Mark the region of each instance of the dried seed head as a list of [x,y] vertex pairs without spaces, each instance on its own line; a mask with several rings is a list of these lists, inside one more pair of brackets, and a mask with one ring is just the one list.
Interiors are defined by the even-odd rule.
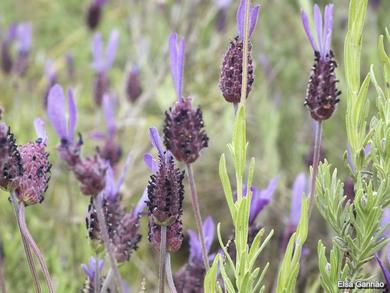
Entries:
[[115,245],[114,253],[116,260],[120,263],[124,262],[129,260],[131,255],[133,251],[137,249],[137,245],[141,239],[141,235],[138,233],[139,229],[139,215],[135,215],[132,213],[127,213],[122,218],[114,241]]
[[105,177],[107,168],[107,164],[101,159],[99,155],[96,154],[92,156],[82,160],[77,163],[73,168],[74,173],[76,177],[80,183],[80,187],[83,194],[88,195],[95,196],[99,194],[103,190],[105,186]]
[[179,218],[182,214],[182,203],[184,196],[184,185],[183,187],[184,172],[175,167],[174,161],[172,155],[168,155],[164,154],[164,158],[160,153],[160,164],[158,169],[155,174],[151,175],[147,188],[148,196],[148,200],[147,205],[149,209],[149,213],[153,218],[157,224],[170,224],[174,220]]
[[20,154],[16,144],[15,138],[9,127],[5,123],[0,123],[0,187],[5,189],[12,188],[11,184],[17,177],[22,176],[23,172],[23,166]]
[[138,68],[134,68],[129,72],[126,85],[126,92],[128,100],[129,101],[133,103],[139,98],[142,93],[142,88],[139,71]]
[[[220,75],[219,86],[226,101],[232,103],[236,104],[240,102],[241,95],[242,81],[242,76],[243,46],[243,41],[237,36],[231,43],[225,55],[223,60],[222,67]],[[247,98],[251,90],[254,80],[254,70],[251,51],[253,46],[249,42],[248,61],[248,69]]]
[[95,82],[94,80],[93,88],[94,98],[96,105],[101,106],[104,94],[108,92],[109,86],[109,80],[107,74],[104,72],[98,72],[95,77]]
[[51,165],[48,159],[49,155],[45,150],[46,144],[39,137],[35,142],[31,142],[18,147],[23,165],[23,175],[18,178],[17,180],[15,192],[18,199],[26,205],[31,205],[41,203],[44,199],[44,194],[48,187],[48,183],[50,179],[50,175]]
[[203,285],[206,271],[203,265],[204,264],[188,263],[181,268],[175,275],[174,280],[175,285],[178,292],[187,293],[204,293]]
[[187,98],[180,101],[176,102],[174,106],[165,112],[165,120],[163,132],[164,132],[164,143],[167,149],[170,150],[178,161],[182,161],[189,164],[194,162],[199,156],[201,150],[208,146],[208,141],[209,139],[204,129],[204,125],[201,108],[194,109],[191,104],[191,99]]
[[[183,238],[182,226],[182,222],[180,218],[176,218],[171,224],[167,226],[167,251],[171,252],[175,252],[179,250],[182,244]],[[160,249],[161,235],[161,225],[156,223],[153,219],[149,219],[149,240],[155,249],[158,250]]]
[[99,24],[101,19],[102,13],[102,6],[97,3],[95,2],[97,1],[93,1],[90,5],[87,11],[86,20],[87,25],[91,30],[95,30]]
[[335,73],[335,69],[337,66],[332,50],[325,58],[321,58],[320,53],[315,51],[315,62],[313,66],[312,71],[308,85],[307,93],[305,101],[305,105],[309,108],[312,118],[317,121],[329,119],[335,110],[336,105],[339,101],[338,96],[342,93],[336,87],[337,80]]

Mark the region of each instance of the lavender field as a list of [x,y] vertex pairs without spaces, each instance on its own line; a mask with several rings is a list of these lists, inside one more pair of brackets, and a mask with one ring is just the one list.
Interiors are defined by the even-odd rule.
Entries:
[[336,0],[332,2],[304,0],[88,0],[82,1],[0,0],[0,292],[82,292],[99,293],[116,292],[241,293],[264,292],[389,292],[390,288],[390,22],[390,0]]

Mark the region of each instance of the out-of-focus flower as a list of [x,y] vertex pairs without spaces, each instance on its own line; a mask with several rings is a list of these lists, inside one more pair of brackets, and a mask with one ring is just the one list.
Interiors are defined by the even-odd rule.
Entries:
[[48,159],[49,155],[46,151],[47,137],[43,127],[44,123],[41,119],[37,118],[35,122],[36,131],[38,136],[37,140],[20,146],[18,148],[23,166],[23,172],[22,176],[18,177],[15,190],[15,193],[19,201],[23,202],[26,205],[31,205],[41,203],[44,199],[44,193],[46,192],[50,178],[51,165]]
[[45,109],[47,109],[48,99],[49,93],[51,89],[57,82],[57,73],[54,66],[54,61],[50,59],[46,61],[45,66],[45,76],[47,85],[46,88],[43,100],[43,102]]
[[215,26],[218,32],[221,32],[225,30],[226,26],[226,17],[227,11],[230,6],[232,1],[230,0],[215,0],[215,4],[217,7],[217,11],[215,23]]
[[75,64],[74,55],[70,52],[68,52],[65,56],[65,60],[67,72],[68,78],[72,81],[74,80],[75,76]]
[[309,108],[312,118],[317,121],[325,120],[330,118],[335,110],[336,105],[339,101],[338,96],[342,93],[336,87],[337,80],[336,78],[335,71],[337,64],[334,58],[334,54],[330,48],[331,44],[331,38],[333,26],[333,4],[329,4],[325,6],[324,19],[324,26],[321,13],[317,3],[314,6],[314,19],[317,38],[317,43],[315,40],[309,25],[309,20],[307,14],[302,10],[301,15],[303,26],[314,51],[315,60],[309,82],[305,101],[305,105]]
[[353,178],[349,176],[344,181],[344,195],[346,196],[346,200],[351,202],[351,203],[353,202],[355,197],[354,182]]
[[17,25],[16,38],[16,47],[18,52],[15,64],[15,73],[20,76],[24,75],[28,67],[28,60],[29,52],[31,47],[32,39],[32,27],[30,23],[21,23]]
[[[194,230],[190,230],[188,231],[190,239],[189,241],[190,247],[190,253],[188,262],[175,274],[174,279],[175,285],[178,292],[203,292],[203,284],[205,275],[205,271],[202,254],[201,245],[199,240],[198,235]],[[205,242],[207,253],[209,253],[212,244],[214,239],[215,233],[215,225],[213,220],[210,216],[203,222],[203,233],[205,237]]]
[[142,93],[143,89],[142,88],[140,77],[140,71],[138,67],[137,66],[133,66],[129,72],[128,75],[126,85],[126,92],[128,101],[132,103],[136,102]]
[[118,45],[119,37],[119,33],[117,30],[113,30],[110,35],[110,39],[109,40],[105,51],[104,52],[102,38],[100,33],[95,33],[92,43],[92,47],[93,61],[92,66],[96,73],[95,76],[95,80],[93,88],[95,101],[98,106],[102,104],[103,95],[109,91],[109,85],[108,72],[114,62]]
[[171,71],[178,99],[172,108],[165,112],[164,133],[164,143],[166,147],[175,157],[178,161],[182,161],[188,164],[193,163],[199,156],[202,149],[208,146],[208,138],[204,128],[204,124],[201,110],[193,108],[189,97],[185,99],[182,96],[184,61],[184,54],[185,43],[183,38],[180,40],[179,47],[177,43],[177,33],[172,33],[169,39]]
[[[382,262],[380,258],[377,254],[375,254],[375,258],[379,265],[381,269],[386,282],[386,287],[388,291],[390,288],[390,273],[389,269],[385,267],[385,266]],[[390,256],[388,251],[388,263],[390,263]],[[386,290],[385,292],[387,292]]]
[[182,232],[182,224],[181,220],[182,210],[182,204],[184,196],[184,185],[183,187],[184,172],[175,167],[173,156],[169,151],[165,151],[162,146],[160,137],[156,128],[150,128],[149,132],[151,142],[158,151],[159,155],[159,159],[158,168],[151,176],[147,187],[148,197],[147,205],[149,209],[149,240],[156,249],[159,249],[161,237],[161,225],[167,225],[167,247],[168,251],[177,251],[181,246],[183,237]]
[[102,260],[97,259],[97,260],[93,257],[91,257],[88,264],[82,264],[81,267],[83,271],[86,275],[86,279],[83,288],[80,292],[91,293],[95,292],[95,285],[96,267],[98,270],[99,281],[98,283],[100,287],[101,287],[103,279],[101,275],[101,272],[104,266],[104,261]]
[[[245,18],[246,2],[245,0],[241,0],[240,5],[237,11],[237,23],[238,35],[231,43],[224,57],[220,75],[219,86],[226,101],[232,103],[237,104],[240,102],[242,82],[242,72],[243,50],[244,28]],[[251,42],[249,42],[248,59],[248,73],[247,98],[251,90],[254,79],[254,73],[253,62],[251,54],[252,47]],[[257,20],[260,9],[260,6],[250,6],[249,39],[253,32],[257,21]]]
[[86,18],[86,23],[88,27],[92,30],[95,30],[99,24],[102,16],[103,7],[106,2],[106,0],[92,0],[88,8]]
[[104,146],[98,148],[98,152],[103,159],[109,161],[111,166],[115,166],[119,162],[122,155],[122,149],[120,145],[116,141],[116,137],[117,129],[115,120],[114,115],[114,110],[113,99],[106,94],[103,97],[103,110],[106,124],[107,132],[103,137],[104,141]]
[[5,74],[10,74],[12,70],[13,64],[14,63],[11,52],[11,47],[12,43],[15,39],[17,34],[17,24],[13,24],[9,27],[7,35],[4,39],[1,44],[1,65],[2,69]]

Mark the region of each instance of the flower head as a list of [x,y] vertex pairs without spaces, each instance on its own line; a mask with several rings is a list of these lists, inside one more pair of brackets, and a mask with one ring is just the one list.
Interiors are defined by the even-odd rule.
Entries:
[[133,103],[141,96],[143,90],[142,87],[140,77],[140,71],[138,67],[137,66],[133,66],[129,72],[128,75],[126,85],[126,92],[128,100],[129,101]]
[[12,24],[9,28],[6,36],[2,42],[1,45],[1,63],[2,69],[5,74],[9,74],[11,72],[13,65],[13,59],[11,53],[11,46],[17,35],[17,29],[18,25],[16,24]]
[[43,121],[38,118],[35,122],[36,130],[38,137],[36,141],[19,146],[18,148],[23,166],[23,174],[17,180],[15,191],[17,198],[26,205],[31,205],[42,202],[44,198],[44,194],[47,190],[50,177],[51,164],[48,160],[49,155],[45,150],[47,141],[47,137],[43,127]]
[[338,81],[336,78],[335,71],[337,64],[334,59],[334,55],[330,47],[333,22],[333,5],[330,4],[325,7],[324,20],[324,27],[321,14],[318,4],[314,6],[314,16],[317,38],[317,42],[316,42],[310,29],[308,17],[304,11],[301,12],[301,16],[304,28],[314,51],[315,55],[315,62],[313,66],[312,71],[308,85],[306,97],[305,101],[305,105],[309,108],[312,118],[317,121],[325,120],[330,118],[335,110],[336,105],[339,101],[338,96],[342,93],[335,87]]
[[32,39],[32,27],[30,23],[21,23],[17,25],[16,38],[16,43],[19,54],[23,55],[27,55],[31,47]]
[[106,2],[106,0],[92,0],[92,1],[88,9],[86,17],[86,22],[89,28],[92,30],[96,29],[100,22],[102,13],[102,9],[104,5]]

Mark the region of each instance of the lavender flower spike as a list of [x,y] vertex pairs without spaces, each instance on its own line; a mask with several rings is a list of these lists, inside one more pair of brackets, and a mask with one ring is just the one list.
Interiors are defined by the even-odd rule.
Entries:
[[[245,22],[246,0],[240,0],[240,5],[237,11],[236,18],[237,22],[237,26],[239,37],[242,41],[244,38],[244,28]],[[250,10],[249,31],[249,38],[250,38],[254,30],[258,17],[260,9],[260,6],[258,5],[255,6],[251,5]]]
[[98,262],[98,268],[100,272],[103,269],[104,265],[104,261],[99,259],[97,260],[93,257],[91,257],[88,264],[82,264],[81,267],[91,282],[92,281],[93,281],[96,271],[95,273],[96,267],[96,262]]
[[[199,264],[203,265],[203,261],[201,245],[200,241],[198,237],[198,233],[192,230],[189,230],[188,233],[190,238],[189,241],[190,247],[190,251],[189,262]],[[215,224],[212,218],[213,217],[207,217],[203,223],[203,233],[205,238],[205,242],[207,253],[209,253],[212,244],[214,239],[215,231]]]
[[332,33],[333,25],[333,4],[329,4],[325,6],[324,21],[322,20],[322,16],[319,8],[316,3],[314,6],[314,18],[317,40],[317,42],[315,39],[310,28],[309,21],[307,14],[302,10],[301,13],[301,17],[304,28],[310,42],[314,51],[320,53],[321,59],[325,59],[330,52],[331,37]]
[[17,37],[17,48],[20,54],[26,55],[29,51],[31,46],[32,40],[32,28],[30,23],[22,23],[17,26],[16,39]]
[[51,89],[49,93],[48,102],[48,115],[49,119],[57,134],[61,140],[61,144],[72,144],[74,140],[75,129],[77,117],[77,112],[76,105],[74,99],[72,90],[69,89],[68,94],[68,120],[66,114],[66,108],[65,95],[63,89],[60,85],[56,84]]
[[181,38],[178,45],[178,37],[177,33],[172,33],[169,38],[170,63],[172,76],[176,91],[177,96],[179,101],[183,100],[182,99],[183,77],[184,66],[185,51],[185,43],[184,38]]

